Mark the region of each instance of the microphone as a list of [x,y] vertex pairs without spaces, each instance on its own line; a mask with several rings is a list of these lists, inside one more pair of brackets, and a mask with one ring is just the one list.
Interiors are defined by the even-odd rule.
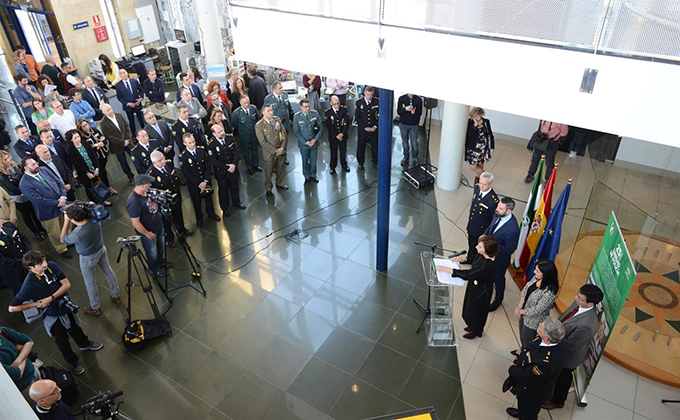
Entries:
[[468,251],[464,250],[459,252],[455,252],[447,257],[450,259],[459,256],[467,254],[467,252]]

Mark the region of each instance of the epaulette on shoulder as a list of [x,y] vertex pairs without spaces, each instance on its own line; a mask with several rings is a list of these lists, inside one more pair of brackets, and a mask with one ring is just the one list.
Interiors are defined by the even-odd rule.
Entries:
[[131,152],[137,149],[137,148],[139,144],[135,145],[131,150]]
[[203,146],[196,146],[197,149],[205,149],[205,147]]
[[326,109],[325,110],[324,112],[327,112],[333,107],[329,107]]
[[345,105],[340,105],[341,108],[347,108],[347,106]]
[[186,149],[180,153],[179,156],[180,158],[184,156],[183,155],[186,153]]
[[294,114],[295,115],[297,115],[301,113],[303,111],[299,111]]

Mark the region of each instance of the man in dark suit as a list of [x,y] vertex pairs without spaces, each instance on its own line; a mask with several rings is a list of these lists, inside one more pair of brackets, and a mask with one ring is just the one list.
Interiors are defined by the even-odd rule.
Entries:
[[492,187],[494,176],[489,172],[485,172],[480,175],[479,183],[475,186],[471,204],[467,229],[469,247],[468,254],[468,261],[471,261],[477,253],[476,248],[479,236],[483,234],[490,225],[494,215],[499,200]]
[[602,301],[603,293],[598,286],[591,284],[586,284],[581,287],[576,295],[575,300],[563,313],[558,319],[563,323],[566,333],[563,344],[567,353],[565,358],[564,367],[556,380],[551,399],[542,405],[544,409],[549,410],[563,408],[572,382],[573,371],[587,359],[590,340],[595,336],[598,330],[599,323],[596,305]]
[[123,171],[129,179],[128,185],[134,186],[134,176],[127,162],[126,153],[130,153],[133,142],[129,124],[121,114],[114,113],[113,108],[108,103],[101,106],[104,116],[99,125],[102,133],[109,142],[110,153],[115,154]]
[[11,222],[4,222],[0,228],[0,278],[3,284],[11,289],[14,295],[18,293],[25,278],[27,273],[22,264],[22,255],[33,249],[27,237]]
[[62,144],[65,147],[67,147],[66,141],[58,130],[50,128],[52,127],[48,120],[39,120],[36,124],[39,132],[43,130],[49,130],[52,134],[53,142]]
[[17,125],[15,128],[15,132],[18,138],[13,147],[18,157],[22,159],[29,157],[35,157],[35,146],[40,143],[37,138],[30,135],[29,129],[22,125]]
[[[373,164],[377,169],[378,161],[378,125],[379,99],[374,97],[374,88],[370,86],[365,86],[363,97],[356,101],[355,118],[358,125],[358,136],[356,157],[359,165],[358,170],[364,170],[366,144],[369,143],[371,147],[372,159]],[[475,244],[472,246],[473,250],[477,243],[475,237]]]
[[95,111],[96,114],[94,118],[95,121],[99,121],[103,118],[103,114],[101,108],[102,103],[109,103],[108,99],[101,88],[95,85],[94,81],[90,76],[86,76],[83,80],[85,87],[85,89],[81,91],[83,99],[90,104]]
[[194,137],[191,133],[184,133],[183,138],[185,149],[179,156],[181,169],[184,174],[187,181],[187,185],[195,212],[197,221],[196,226],[201,229],[202,225],[203,215],[201,201],[205,201],[206,211],[209,217],[217,221],[221,221],[220,217],[215,214],[212,198],[212,189],[210,185],[211,168],[205,148],[202,146],[197,146]]
[[134,119],[135,114],[140,124],[140,127],[144,125],[144,119],[142,113],[142,106],[143,92],[139,81],[135,79],[130,79],[126,70],[120,68],[119,73],[121,81],[116,84],[117,99],[120,101],[127,116],[130,127],[132,132],[136,132],[136,125]]
[[39,132],[40,140],[40,144],[45,145],[50,151],[53,156],[57,156],[70,168],[68,157],[68,150],[66,146],[59,141],[55,142],[53,134],[51,130],[42,130]]
[[151,153],[156,150],[160,150],[160,146],[157,141],[149,139],[148,133],[143,129],[139,129],[136,133],[137,144],[131,151],[131,159],[139,175],[140,174],[146,174],[151,164]]
[[205,107],[206,104],[201,91],[199,87],[196,83],[192,83],[190,77],[187,73],[181,73],[179,77],[182,85],[178,91],[176,97],[176,102],[179,102],[181,99],[181,95],[182,87],[188,89],[191,93],[192,97],[198,99],[199,102]]
[[172,161],[175,155],[174,146],[172,135],[172,132],[168,124],[164,121],[158,121],[155,115],[151,111],[147,111],[144,115],[145,121],[147,123],[144,128],[150,139],[157,141],[165,157],[172,166]]
[[48,147],[43,144],[37,145],[35,150],[38,160],[39,166],[48,170],[59,179],[64,185],[67,192],[66,196],[68,201],[75,201],[76,199],[75,192],[73,186],[73,177],[72,172],[64,161],[58,156],[52,155]]
[[494,280],[496,291],[496,295],[489,308],[490,313],[494,311],[501,305],[503,300],[505,287],[505,273],[510,263],[512,254],[516,250],[519,237],[519,228],[518,223],[515,217],[512,213],[515,206],[514,200],[508,197],[503,197],[497,205],[494,216],[489,227],[485,230],[484,235],[493,236],[497,241],[499,245],[499,252],[495,259],[496,265]]
[[538,327],[538,337],[524,348],[514,361],[508,370],[511,382],[514,382],[517,399],[517,408],[510,407],[505,410],[510,416],[526,420],[536,420],[543,404],[549,399],[555,382],[563,367],[566,357],[566,347],[561,343],[565,335],[565,328],[560,322],[548,317]]
[[[147,174],[153,177],[152,188],[170,191],[171,194],[176,194],[176,201],[171,206],[171,216],[180,234],[184,236],[192,236],[193,232],[186,229],[184,225],[182,206],[182,197],[179,188],[179,179],[175,169],[170,161],[167,161],[161,152],[157,150],[151,153],[151,158],[152,164]],[[165,216],[163,220],[166,243],[171,247],[175,247],[174,234],[171,223]]]
[[340,99],[334,95],[330,98],[331,107],[325,111],[326,125],[328,129],[329,141],[331,153],[330,168],[330,172],[332,175],[336,174],[336,167],[338,159],[338,148],[340,151],[340,162],[342,169],[346,172],[350,172],[346,158],[346,154],[349,126],[351,122],[349,116],[346,106],[340,104]]
[[225,129],[229,131],[225,134],[232,134],[233,130],[231,127],[231,112],[229,108],[228,104],[221,101],[219,93],[215,92],[209,93],[210,105],[207,109],[207,115],[204,121],[206,128],[210,125],[209,122],[213,111],[217,109],[221,110],[224,118],[225,124]]
[[257,70],[251,67],[248,71],[251,80],[249,84],[248,91],[251,97],[251,100],[258,110],[262,108],[267,92],[266,83],[263,78],[257,75]]
[[32,204],[38,219],[46,229],[50,241],[56,250],[60,253],[63,258],[72,258],[72,254],[68,251],[67,246],[61,243],[61,208],[66,205],[67,193],[64,185],[59,178],[55,176],[52,172],[47,170],[41,171],[38,162],[32,158],[23,158],[21,164],[25,173],[19,184],[19,188],[24,195]]
[[210,162],[218,185],[219,203],[223,213],[223,217],[229,217],[229,194],[231,194],[231,201],[234,206],[241,209],[247,208],[240,202],[239,190],[240,178],[238,168],[239,150],[233,135],[227,135],[221,125],[217,124],[212,126],[213,139],[208,143],[207,148]]
[[174,137],[174,140],[180,152],[184,150],[185,148],[183,140],[183,136],[188,133],[192,134],[197,145],[204,147],[206,144],[205,137],[199,122],[194,118],[190,118],[188,109],[185,105],[181,104],[177,106],[178,119],[172,126],[172,133]]

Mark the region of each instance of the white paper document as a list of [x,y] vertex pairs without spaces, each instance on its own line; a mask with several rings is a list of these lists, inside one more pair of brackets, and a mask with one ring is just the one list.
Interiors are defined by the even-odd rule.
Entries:
[[[443,284],[449,284],[457,286],[461,286],[464,285],[465,281],[458,277],[452,277],[450,273],[447,272],[437,271],[437,277],[439,282]],[[460,265],[458,262],[454,262],[448,259],[438,258],[434,258],[432,263],[436,266],[443,266],[455,269],[457,270],[460,269]]]
[[49,95],[52,91],[54,91],[57,87],[56,85],[52,85],[48,84],[45,88],[44,93],[45,96]]

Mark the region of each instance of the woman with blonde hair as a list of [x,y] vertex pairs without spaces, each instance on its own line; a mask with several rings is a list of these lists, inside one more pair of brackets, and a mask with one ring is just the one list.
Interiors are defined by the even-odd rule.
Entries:
[[46,239],[47,232],[38,219],[32,204],[22,193],[19,188],[19,183],[24,173],[21,167],[15,162],[8,151],[0,150],[0,185],[16,203],[16,209],[21,213],[23,222],[40,242]]
[[491,155],[495,148],[494,136],[488,119],[484,118],[485,112],[481,107],[475,107],[470,111],[466,137],[466,145],[465,160],[476,174],[473,186],[477,184],[482,173],[485,172],[484,164],[491,159]]
[[217,124],[222,126],[226,134],[232,134],[233,132],[232,128],[227,118],[225,118],[222,110],[215,108],[212,112],[209,121],[207,125],[206,132],[212,138],[212,126]]

